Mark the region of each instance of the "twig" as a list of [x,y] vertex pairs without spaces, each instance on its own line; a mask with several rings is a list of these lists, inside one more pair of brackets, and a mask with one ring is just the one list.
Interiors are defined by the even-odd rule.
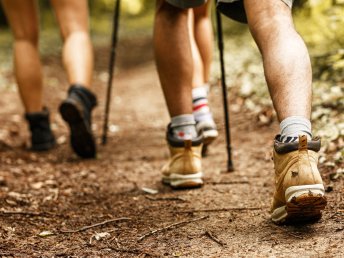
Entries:
[[177,213],[188,213],[205,212],[221,212],[234,211],[238,211],[255,210],[260,210],[264,208],[265,207],[232,207],[230,208],[209,209],[197,209],[191,210],[177,211]]
[[225,243],[220,240],[210,232],[209,231],[205,231],[204,235],[210,238],[210,239],[218,244],[223,247],[224,246],[227,244]]
[[92,235],[89,240],[89,245],[92,245],[92,242],[95,235]]
[[240,184],[248,184],[251,182],[247,181],[209,181],[205,184],[218,185],[225,185]]
[[35,216],[46,216],[50,214],[46,213],[38,212],[22,211],[14,211],[2,210],[4,211],[0,211],[0,215],[18,215]]
[[143,235],[138,238],[138,241],[141,241],[146,238],[154,234],[167,230],[181,226],[192,223],[198,221],[203,220],[209,218],[209,215],[194,219],[171,224],[162,228],[157,228],[159,229],[152,230],[147,233]]
[[75,202],[75,204],[80,205],[85,205],[97,203],[96,202],[95,200],[87,201],[89,200],[85,201],[81,201]]
[[120,221],[124,221],[131,220],[131,218],[128,218],[124,217],[122,218],[118,218],[107,220],[102,222],[87,226],[85,226],[75,230],[60,230],[61,233],[75,233],[85,231],[89,229],[101,226],[114,222]]
[[154,201],[179,201],[186,202],[186,200],[179,197],[154,197],[146,195],[144,197],[149,200]]

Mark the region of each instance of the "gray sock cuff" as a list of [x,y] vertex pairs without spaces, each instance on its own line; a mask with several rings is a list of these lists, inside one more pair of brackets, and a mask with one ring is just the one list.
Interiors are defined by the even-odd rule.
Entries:
[[191,125],[191,126],[196,124],[193,114],[182,114],[184,115],[175,116],[171,118],[171,128],[173,128],[178,127]]
[[304,117],[300,116],[292,116],[283,120],[280,124],[281,135],[288,136],[297,136],[304,133],[309,134],[310,137],[311,135],[312,129],[310,120]]

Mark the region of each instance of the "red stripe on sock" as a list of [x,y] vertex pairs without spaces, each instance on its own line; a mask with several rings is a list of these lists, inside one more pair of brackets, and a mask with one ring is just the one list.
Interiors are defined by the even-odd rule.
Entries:
[[193,111],[196,111],[204,107],[209,106],[206,104],[201,104],[193,107]]

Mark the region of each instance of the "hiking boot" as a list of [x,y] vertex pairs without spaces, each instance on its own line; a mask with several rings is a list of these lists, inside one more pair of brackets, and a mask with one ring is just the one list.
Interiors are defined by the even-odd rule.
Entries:
[[201,162],[202,140],[201,136],[195,139],[191,140],[180,140],[173,137],[171,129],[169,127],[167,134],[167,140],[169,147],[171,157],[168,163],[164,166],[162,170],[163,178],[163,183],[167,184],[174,188],[193,188],[202,186],[203,182],[202,178],[203,176]]
[[274,145],[274,155],[273,155],[275,170],[275,189],[271,211],[272,213],[271,218],[275,223],[294,222],[301,222],[317,220],[321,218],[321,211],[326,207],[326,199],[324,195],[325,191],[321,176],[317,168],[318,156],[317,152],[320,150],[321,143],[319,137],[307,142],[307,136],[303,135],[299,137],[299,142],[283,143],[279,141],[280,136],[276,137]]
[[28,113],[25,114],[25,117],[29,124],[29,126],[31,133],[31,148],[29,148],[33,151],[46,151],[54,147],[56,144],[55,138],[51,130],[50,125],[49,116],[49,112],[47,108],[44,108],[42,112],[38,112]]
[[210,121],[204,121],[196,122],[196,127],[197,133],[203,137],[203,142],[202,155],[203,157],[207,156],[208,148],[209,145],[218,137],[218,133],[215,122],[212,120],[208,120]]
[[96,97],[93,93],[84,87],[79,85],[72,85],[68,92],[68,97],[61,104],[59,108],[61,114],[63,119],[68,123],[71,132],[70,139],[72,147],[76,154],[83,158],[94,158],[96,155],[96,146],[91,127],[91,113],[92,109],[96,106],[97,102]]
[[203,144],[206,146],[213,142],[218,136],[218,133],[216,125],[214,121],[212,120],[208,120],[204,121],[200,121],[196,123],[196,127],[197,133],[203,137]]

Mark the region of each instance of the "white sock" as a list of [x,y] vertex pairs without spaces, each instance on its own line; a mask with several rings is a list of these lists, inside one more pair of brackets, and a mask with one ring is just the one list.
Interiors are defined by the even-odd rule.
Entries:
[[196,123],[193,115],[191,114],[186,114],[177,116],[171,118],[171,126],[173,134],[174,137],[178,139],[185,140],[194,139],[192,138],[197,138],[197,134],[195,125]]
[[196,122],[205,121],[213,121],[212,115],[209,108],[208,103],[207,95],[208,95],[209,86],[210,85],[206,84],[200,87],[193,88],[192,92],[193,104],[193,113]]
[[310,140],[312,139],[311,126],[311,122],[307,119],[303,117],[299,116],[292,116],[283,120],[280,124],[281,135],[281,139],[279,139],[283,142],[291,142],[298,141],[299,134],[300,135],[306,135],[309,141]]

